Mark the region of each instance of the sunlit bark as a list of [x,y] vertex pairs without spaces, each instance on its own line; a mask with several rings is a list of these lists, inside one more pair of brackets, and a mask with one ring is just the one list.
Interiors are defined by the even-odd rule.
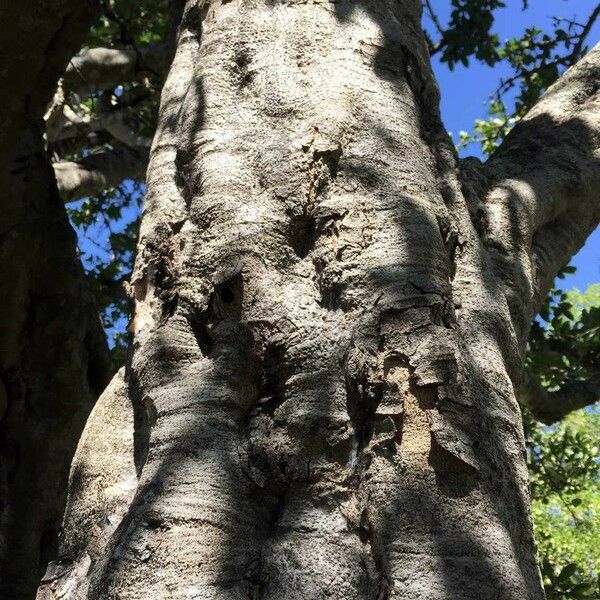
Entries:
[[[534,189],[523,208],[512,194],[499,194],[505,173],[513,190],[531,185],[527,163],[538,159],[537,145],[491,159],[503,167],[492,183],[486,173],[459,173],[455,153],[439,119],[437,88],[431,73],[417,0],[322,3],[235,1],[224,3],[187,2],[175,59],[163,92],[159,125],[152,152],[136,270],[131,283],[135,302],[133,355],[123,382],[116,380],[89,424],[74,465],[60,560],[50,565],[38,598],[282,599],[539,600],[543,598],[532,536],[520,414],[512,385],[520,372],[528,324],[540,288],[531,265],[540,224],[558,212]],[[585,119],[579,131],[590,134],[583,155],[592,162],[598,154],[597,125]],[[529,122],[555,118],[545,99]],[[95,452],[107,427],[114,427],[111,448]],[[498,249],[509,253],[520,278],[516,281]],[[573,203],[588,188],[573,187]],[[577,233],[568,247],[574,251],[580,242]],[[510,221],[518,204],[520,222]]]

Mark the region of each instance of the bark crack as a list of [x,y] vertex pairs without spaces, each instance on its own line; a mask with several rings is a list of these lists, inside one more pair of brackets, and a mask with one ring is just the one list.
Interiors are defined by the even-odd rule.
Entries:
[[319,130],[315,127],[315,138],[303,146],[303,152],[308,155],[307,162],[308,185],[303,204],[291,214],[289,229],[289,238],[290,244],[299,258],[305,258],[312,250],[320,234],[316,210],[319,198],[327,193],[335,181],[338,173],[340,160],[343,153],[341,144],[321,140]]

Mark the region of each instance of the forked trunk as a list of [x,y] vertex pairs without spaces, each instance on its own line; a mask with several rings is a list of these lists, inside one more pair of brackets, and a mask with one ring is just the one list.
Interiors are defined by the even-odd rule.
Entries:
[[451,144],[439,119],[438,96],[420,26],[420,2],[413,0],[267,3],[237,0],[204,4],[189,2],[182,23],[177,54],[163,94],[160,123],[151,159],[134,288],[136,301],[134,349],[125,384],[117,380],[100,402],[84,436],[74,468],[60,561],[51,565],[37,598],[143,599],[384,600],[538,600],[543,599],[531,529],[520,414],[510,378],[519,364],[533,304],[531,297],[510,300],[470,216]]

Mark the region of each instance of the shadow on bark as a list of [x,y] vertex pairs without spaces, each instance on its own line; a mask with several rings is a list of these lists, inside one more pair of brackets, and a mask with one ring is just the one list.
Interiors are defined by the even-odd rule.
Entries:
[[[439,193],[431,203],[408,193],[402,186],[403,169],[347,155],[342,147],[311,155],[333,178],[351,177],[366,190],[393,200],[392,205],[378,207],[385,216],[376,234],[387,235],[396,255],[343,280],[325,279],[323,263],[314,265],[321,298],[291,328],[264,332],[258,319],[248,316],[244,269],[255,257],[224,248],[223,261],[243,265],[215,285],[207,307],[191,309],[159,280],[170,301],[162,324],[155,332],[144,362],[129,370],[130,393],[136,416],[136,454],[140,484],[131,509],[114,536],[106,560],[97,572],[91,597],[104,598],[114,589],[135,589],[135,570],[145,584],[162,585],[152,567],[175,555],[192,570],[210,564],[207,577],[187,589],[188,598],[314,598],[348,588],[347,598],[431,597],[452,600],[514,599],[520,589],[536,600],[540,595],[527,525],[524,471],[517,468],[522,442],[519,415],[509,381],[501,366],[486,372],[464,340],[454,312],[452,283],[456,270],[455,248],[448,244],[444,218],[452,199]],[[422,116],[421,135],[427,147],[449,152],[437,108],[438,97],[420,48],[420,57],[385,35],[396,6],[380,10],[373,3],[339,2],[334,9],[342,22],[360,6],[380,25],[386,41],[373,59],[377,75],[399,87],[410,86]],[[407,413],[377,413],[386,403],[387,381],[369,378],[369,369],[382,366],[365,357],[381,356],[412,375],[408,395],[417,397],[416,415],[437,410],[447,422],[451,440],[433,435],[426,422],[424,463],[402,450],[409,437]],[[314,259],[332,216],[290,214],[290,265]],[[508,352],[507,365],[520,356],[508,308],[499,314],[502,298],[493,306],[482,305],[477,336]],[[179,189],[190,214],[202,208],[195,185],[200,175],[189,168],[196,148],[183,142],[175,157]],[[166,129],[175,134],[186,117],[185,133],[194,134],[204,127],[204,92],[200,78],[192,91],[196,104],[187,116],[167,105]],[[503,293],[492,272],[488,249],[472,236],[481,286],[493,298]],[[320,543],[324,549],[321,559],[352,575],[351,583],[321,580],[307,557]],[[370,123],[383,148],[398,155],[397,137],[375,121]],[[420,344],[397,347],[382,329],[386,322]],[[388,477],[387,485],[360,481],[374,463]],[[239,54],[240,85],[249,86],[248,57]],[[420,346],[432,340],[446,343],[419,356]],[[439,187],[448,167],[435,156]],[[179,552],[176,544],[189,544],[191,557]],[[260,235],[251,251],[261,256]],[[450,346],[454,352],[454,365],[445,353]],[[359,506],[358,515],[350,515],[352,502]],[[344,266],[343,252],[332,261]],[[332,545],[323,532],[334,531]],[[326,328],[328,318],[337,338]],[[266,296],[281,290],[261,290]]]

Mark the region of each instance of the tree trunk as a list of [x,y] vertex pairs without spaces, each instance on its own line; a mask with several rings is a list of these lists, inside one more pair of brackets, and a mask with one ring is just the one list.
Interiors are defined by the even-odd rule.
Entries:
[[106,343],[93,299],[86,287],[83,270],[77,255],[75,236],[58,193],[53,171],[44,149],[42,114],[70,57],[77,52],[94,14],[94,4],[85,0],[64,0],[55,2],[29,2],[26,11],[20,2],[0,2],[0,105],[0,305],[0,599],[27,600],[33,598],[48,561],[56,557],[60,525],[65,505],[69,467],[80,435],[93,403],[111,375]]
[[[513,223],[507,250],[493,229],[519,199],[483,203],[504,182],[468,165],[461,180],[453,148],[439,119],[437,88],[430,69],[417,0],[267,3],[235,0],[221,3],[188,2],[180,30],[177,53],[163,93],[159,127],[151,155],[146,203],[132,288],[136,299],[133,355],[128,368],[101,399],[82,439],[73,468],[60,560],[51,564],[38,593],[38,599],[309,599],[538,600],[543,598],[531,529],[521,418],[513,389],[539,290],[530,242],[539,222]],[[573,253],[599,215],[596,206],[561,251]],[[508,250],[518,275],[506,268]],[[548,209],[555,224],[562,212]]]

